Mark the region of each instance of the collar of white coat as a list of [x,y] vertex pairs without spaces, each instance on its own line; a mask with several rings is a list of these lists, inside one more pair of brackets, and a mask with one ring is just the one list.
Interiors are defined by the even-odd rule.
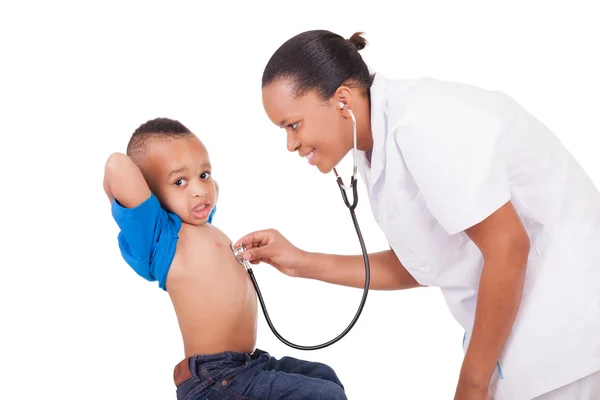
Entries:
[[386,110],[386,94],[388,90],[395,82],[387,78],[379,73],[375,73],[374,79],[370,89],[371,125],[373,144],[370,167],[368,167],[368,163],[365,152],[361,152],[360,163],[363,170],[363,175],[368,181],[368,186],[373,187],[384,169],[386,153],[386,141],[388,133]]

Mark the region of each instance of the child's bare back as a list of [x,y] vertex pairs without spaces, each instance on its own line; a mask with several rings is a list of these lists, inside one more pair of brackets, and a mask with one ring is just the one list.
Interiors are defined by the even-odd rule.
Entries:
[[232,254],[230,239],[217,228],[209,224],[198,226],[183,224],[181,228],[175,256],[167,280],[168,292],[172,300],[178,319],[183,338],[186,357],[198,354],[209,354],[228,351],[252,353],[256,342],[257,302],[254,288],[244,268]]

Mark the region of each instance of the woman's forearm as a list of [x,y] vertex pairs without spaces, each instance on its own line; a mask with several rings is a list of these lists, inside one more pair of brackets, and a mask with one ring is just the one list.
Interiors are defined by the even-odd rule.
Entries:
[[[365,283],[365,269],[362,255],[355,255],[351,256],[316,253],[306,253],[301,262],[305,264],[300,269],[303,273],[302,277],[350,287],[363,288]],[[370,272],[370,288],[376,290],[395,290],[412,288],[421,286],[407,271],[396,256],[392,250],[369,254]]]
[[522,295],[526,272],[527,252],[521,257],[509,257],[505,260],[491,260],[484,264],[479,286],[475,318],[472,337],[461,368],[460,383],[473,387],[487,388],[496,364],[499,359],[506,340],[511,330],[519,308]]

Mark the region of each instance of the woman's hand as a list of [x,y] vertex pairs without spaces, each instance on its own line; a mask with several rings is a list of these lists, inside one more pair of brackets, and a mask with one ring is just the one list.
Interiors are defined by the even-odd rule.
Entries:
[[257,264],[263,262],[270,264],[286,275],[294,277],[301,276],[301,270],[306,263],[302,263],[307,258],[307,253],[299,249],[293,245],[282,235],[277,231],[273,229],[252,232],[237,241],[235,245],[236,248],[244,244],[248,250],[241,256],[253,264]]
[[[363,288],[365,284],[365,268],[363,255],[341,255],[306,252],[292,245],[285,237],[275,230],[269,229],[251,233],[238,240],[234,247],[238,248],[243,243],[249,250],[243,256],[253,264],[264,262],[273,266],[288,276],[319,280],[325,282],[357,288]],[[387,250],[381,252],[369,254],[371,274],[370,288],[377,290],[393,290],[406,289],[421,286],[403,266],[392,250]]]

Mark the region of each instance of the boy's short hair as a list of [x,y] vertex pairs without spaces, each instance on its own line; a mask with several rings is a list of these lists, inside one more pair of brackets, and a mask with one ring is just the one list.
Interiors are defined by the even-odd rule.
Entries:
[[167,118],[155,118],[144,123],[137,128],[132,135],[127,146],[127,155],[140,167],[144,158],[146,145],[150,139],[163,138],[161,139],[174,138],[179,138],[194,135],[191,131],[179,121]]

